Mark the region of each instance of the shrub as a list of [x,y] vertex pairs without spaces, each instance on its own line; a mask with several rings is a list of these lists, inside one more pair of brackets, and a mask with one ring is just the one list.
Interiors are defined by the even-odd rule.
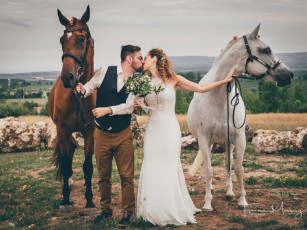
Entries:
[[0,107],[0,118],[4,118],[10,116],[16,116],[27,115],[25,114],[29,113],[29,109],[25,107],[20,106],[16,103],[10,103],[6,104],[1,104]]

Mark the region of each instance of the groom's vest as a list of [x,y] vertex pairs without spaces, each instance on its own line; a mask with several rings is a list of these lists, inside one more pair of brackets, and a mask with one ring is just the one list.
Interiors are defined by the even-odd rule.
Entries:
[[[106,73],[103,81],[101,85],[97,90],[96,108],[100,107],[104,107],[115,106],[120,104],[125,103],[128,96],[125,85],[118,93],[117,90],[117,66],[109,66]],[[96,119],[96,128],[112,133],[119,132],[127,128],[130,124],[131,118],[131,114],[127,114],[123,115],[116,115],[112,116],[106,115],[102,117]]]

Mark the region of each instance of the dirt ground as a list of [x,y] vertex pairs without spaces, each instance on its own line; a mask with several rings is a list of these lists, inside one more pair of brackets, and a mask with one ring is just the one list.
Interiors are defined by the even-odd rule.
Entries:
[[[213,181],[214,191],[212,202],[213,211],[209,212],[203,212],[196,214],[198,224],[183,226],[175,229],[228,229],[232,228],[243,229],[249,229],[245,222],[249,223],[275,221],[279,222],[273,227],[289,225],[290,226],[297,226],[302,223],[307,211],[306,206],[306,199],[307,191],[303,188],[289,188],[285,187],[281,188],[268,189],[260,188],[260,184],[252,185],[245,185],[247,202],[251,205],[248,210],[240,210],[237,204],[238,196],[232,201],[226,200],[226,170],[224,166],[214,166],[214,177]],[[191,194],[192,199],[197,208],[201,209],[204,204],[205,186],[205,181],[199,171],[196,176],[190,177],[187,172],[192,164],[182,164],[185,172],[186,183]],[[286,167],[294,167],[300,160],[304,160],[302,156],[288,156],[286,157],[274,155],[262,155],[258,157],[257,161],[268,162],[268,165],[274,168],[279,167],[278,162],[287,162]],[[79,215],[85,206],[84,191],[83,180],[75,180],[73,191],[71,193],[71,199],[74,203],[74,212]],[[112,186],[112,202],[114,215],[119,218],[121,217],[121,192],[120,183],[114,183]],[[273,172],[269,172],[263,169],[256,170],[245,173],[245,178],[252,176],[256,177],[260,176],[278,178],[283,175]],[[99,199],[100,195],[97,187],[94,191],[94,203],[99,208]],[[234,193],[238,195],[238,184],[233,170],[232,175],[234,189]],[[43,170],[50,170],[50,168],[46,167],[35,171],[27,171],[34,177],[39,177],[39,173]],[[51,226],[56,224],[60,217],[53,217],[50,221]],[[287,171],[286,176],[296,177],[295,172]],[[137,189],[138,179],[135,179],[135,194],[137,194]],[[299,213],[301,209],[303,218]],[[94,179],[93,184],[98,183]]]

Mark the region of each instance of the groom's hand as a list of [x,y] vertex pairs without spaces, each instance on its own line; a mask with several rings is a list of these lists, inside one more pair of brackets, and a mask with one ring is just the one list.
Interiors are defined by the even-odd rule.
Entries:
[[136,109],[140,108],[140,105],[136,102],[138,101],[134,100],[134,109]]
[[109,107],[99,107],[92,110],[94,116],[97,118],[104,116],[107,114],[112,114],[112,109]]

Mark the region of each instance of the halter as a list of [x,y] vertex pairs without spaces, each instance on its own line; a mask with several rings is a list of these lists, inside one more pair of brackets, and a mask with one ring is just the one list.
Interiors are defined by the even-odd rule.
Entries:
[[[246,49],[249,56],[246,61],[245,70],[245,74],[246,74],[255,79],[261,79],[266,76],[272,71],[276,69],[281,63],[281,60],[277,61],[273,66],[271,66],[261,59],[253,55],[252,55],[250,47],[248,43],[247,38],[246,36],[243,36]],[[264,65],[267,69],[268,70],[264,73],[259,75],[255,75],[248,72],[247,67],[247,66],[249,62],[253,62],[253,60],[255,60],[259,62],[260,64]]]
[[77,31],[81,31],[83,30],[87,32],[87,36],[86,47],[85,52],[82,59],[81,59],[75,55],[71,53],[67,52],[68,53],[63,53],[62,58],[62,63],[65,57],[70,57],[74,59],[80,66],[77,71],[77,82],[79,82],[80,77],[83,75],[85,64],[87,56],[90,43],[90,38],[91,38],[93,43],[92,46],[94,50],[94,42],[87,25],[87,28],[82,28],[82,27],[74,29],[75,30],[64,30],[64,34],[67,33],[71,33]]
[[[81,31],[83,30],[87,32],[87,36],[86,47],[85,52],[82,59],[71,53],[67,52],[68,53],[63,53],[62,58],[62,63],[65,57],[70,57],[77,61],[80,66],[79,67],[77,71],[77,83],[78,83],[81,76],[83,75],[84,71],[85,64],[87,56],[90,43],[90,39],[92,39],[92,47],[94,50],[94,41],[91,35],[87,25],[86,24],[87,28],[82,28],[82,27],[74,29],[75,30],[64,30],[64,33],[71,33],[77,31]],[[77,118],[83,122],[84,126],[86,126],[90,125],[92,123],[92,119],[90,119],[87,123],[84,114],[84,107],[82,101],[83,97],[84,96],[77,92],[75,88],[74,89],[74,90],[76,98],[76,108]],[[90,112],[92,110],[86,100],[84,100]],[[93,119],[93,116],[91,112],[90,114]]]

